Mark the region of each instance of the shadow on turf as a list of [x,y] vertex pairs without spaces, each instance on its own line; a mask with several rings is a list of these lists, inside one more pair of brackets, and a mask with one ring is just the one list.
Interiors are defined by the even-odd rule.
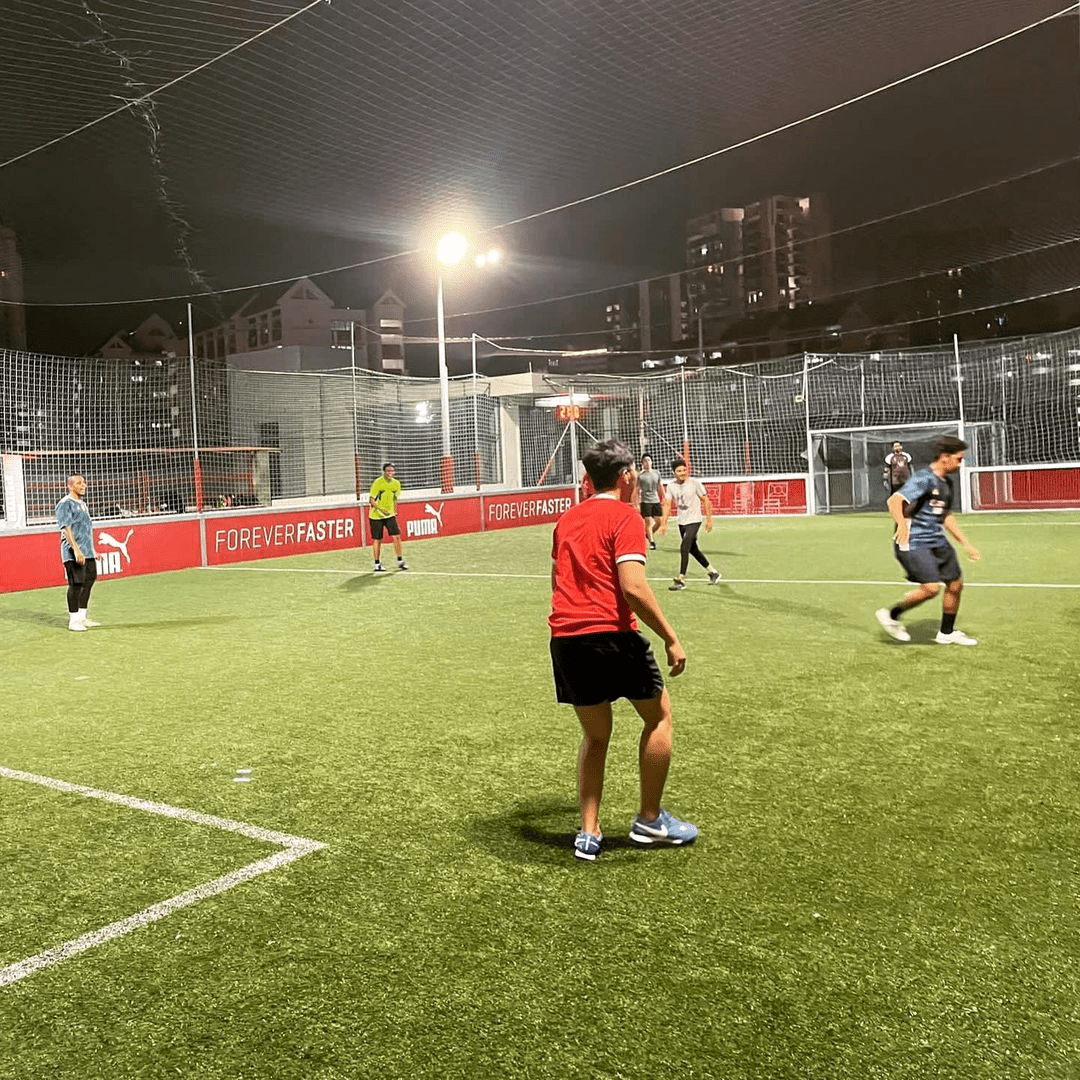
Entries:
[[[499,816],[475,819],[468,830],[470,836],[499,858],[514,862],[546,863],[575,862],[572,853],[578,810],[576,804],[560,800],[538,798],[525,801]],[[606,854],[621,849],[640,851],[640,847],[631,841],[625,831],[605,833],[603,850]]]
[[351,592],[359,592],[371,587],[376,587],[381,580],[391,577],[392,573],[378,574],[370,572],[363,572],[354,577],[348,578],[337,586],[341,590]]
[[60,626],[66,626],[66,617],[61,617],[54,614],[24,609],[17,609],[0,613],[0,619],[11,622],[28,623],[49,627]]

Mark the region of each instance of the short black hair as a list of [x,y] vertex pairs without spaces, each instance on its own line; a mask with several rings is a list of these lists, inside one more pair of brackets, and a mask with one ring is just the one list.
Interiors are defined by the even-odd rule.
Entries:
[[673,471],[677,468],[681,467],[685,467],[687,463],[685,459],[681,457],[677,457],[672,461],[670,466]]
[[619,474],[634,465],[634,455],[628,446],[619,440],[611,439],[590,445],[583,453],[582,460],[589,478],[598,492],[612,489],[617,485]]
[[393,463],[388,462],[382,466],[382,470],[384,473],[387,468],[396,468]]
[[965,441],[953,436],[946,435],[938,438],[932,443],[931,450],[933,457],[935,461],[943,455],[953,454],[967,449],[968,445]]

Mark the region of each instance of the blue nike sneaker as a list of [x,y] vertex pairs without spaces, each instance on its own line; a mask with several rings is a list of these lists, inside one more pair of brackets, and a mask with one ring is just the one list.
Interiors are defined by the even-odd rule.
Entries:
[[602,836],[582,831],[576,835],[574,842],[574,854],[576,858],[588,861],[595,861],[600,851]]
[[675,846],[689,844],[698,837],[698,828],[691,823],[676,818],[668,811],[661,809],[660,814],[655,820],[650,821],[644,818],[640,814],[635,817],[630,828],[629,838],[640,845],[664,845]]

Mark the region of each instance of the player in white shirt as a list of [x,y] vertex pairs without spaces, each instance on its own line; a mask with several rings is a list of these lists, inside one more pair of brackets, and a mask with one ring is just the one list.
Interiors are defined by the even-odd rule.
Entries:
[[656,531],[658,535],[665,535],[668,520],[674,506],[681,537],[680,558],[680,572],[668,590],[678,591],[686,588],[685,577],[691,555],[708,572],[709,584],[716,584],[722,575],[710,563],[697,545],[697,535],[704,520],[706,533],[712,530],[712,507],[705,488],[699,479],[689,477],[688,465],[684,459],[679,458],[671,463],[675,479],[667,484],[660,525]]

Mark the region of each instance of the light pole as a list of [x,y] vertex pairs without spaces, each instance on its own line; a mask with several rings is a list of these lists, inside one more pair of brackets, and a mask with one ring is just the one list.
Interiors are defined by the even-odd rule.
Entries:
[[[454,486],[454,466],[451,448],[449,389],[446,344],[443,275],[443,268],[458,265],[469,250],[470,241],[459,232],[450,232],[443,236],[437,245],[436,254],[439,265],[437,281],[437,324],[442,436],[441,489],[444,493],[452,493]],[[475,256],[476,267],[484,267],[500,262],[501,255],[496,249]],[[475,394],[475,334],[473,340],[474,388]]]
[[451,446],[448,371],[447,365],[443,283],[443,267],[456,265],[464,256],[468,248],[468,241],[461,233],[451,232],[442,237],[437,246],[436,254],[439,265],[437,284],[437,324],[442,436],[441,489],[444,493],[453,492],[454,474]]

